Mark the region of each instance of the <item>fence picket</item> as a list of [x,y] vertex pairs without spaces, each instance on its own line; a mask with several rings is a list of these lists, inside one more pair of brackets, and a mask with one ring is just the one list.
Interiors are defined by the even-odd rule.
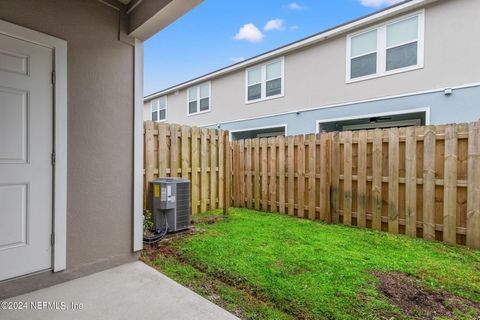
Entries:
[[367,187],[367,131],[363,130],[359,132],[358,143],[358,169],[357,192],[357,226],[362,227],[366,227],[366,201],[367,197],[366,193]]
[[285,139],[282,135],[277,138],[278,152],[278,173],[279,171],[278,185],[279,210],[280,213],[286,213],[285,206]]
[[312,220],[316,220],[316,169],[315,171],[316,163],[316,136],[313,134],[307,136],[308,150],[308,218]]
[[262,201],[262,210],[267,212],[268,208],[268,155],[267,140],[266,138],[262,138],[261,140],[260,138],[261,154],[262,159],[261,163],[262,179],[261,178],[262,183],[261,185],[262,189],[261,193]]
[[295,152],[295,143],[294,138],[295,137],[291,136],[287,138],[288,148],[288,186],[288,215],[293,216],[295,212],[295,156],[294,158]]
[[423,238],[430,240],[435,240],[435,164],[436,140],[435,127],[431,126],[426,126],[424,133],[424,139],[423,143],[424,149],[423,178]]
[[417,208],[416,204],[417,198],[416,192],[417,188],[417,167],[416,151],[417,153],[416,144],[416,136],[415,127],[408,127],[406,130],[406,149],[405,153],[406,181],[405,189],[406,188],[405,208],[406,220],[406,234],[416,238],[417,232]]
[[254,196],[254,200],[255,204],[254,206],[255,210],[260,210],[260,189],[261,185],[260,172],[260,140],[255,138],[254,143]]
[[344,173],[343,188],[344,194],[343,201],[344,205],[343,210],[343,224],[348,225],[352,225],[352,167],[353,163],[352,156],[352,131],[346,131],[342,133],[344,144]]
[[305,138],[302,134],[301,136],[297,136],[297,142],[298,146],[297,149],[297,171],[298,175],[297,184],[297,190],[298,209],[297,214],[300,218],[305,216],[304,204],[305,196]]
[[251,209],[252,205],[252,160],[251,139],[247,139],[246,141],[245,139],[245,186],[246,192],[245,190],[246,207]]
[[480,122],[479,122],[469,124],[468,160],[468,188],[467,211],[467,219],[466,224],[467,228],[466,239],[466,244],[471,247],[476,248],[480,248]]
[[381,230],[382,222],[382,145],[383,131],[380,129],[375,129],[373,139],[372,162],[372,224],[372,228],[376,230]]
[[211,129],[209,131],[209,136],[210,142],[209,140],[210,153],[209,151],[210,157],[210,194],[209,209],[212,210],[217,208],[217,170],[218,166],[217,161],[217,153],[218,147],[216,141],[217,138],[216,131],[217,130]]
[[445,159],[444,182],[444,193],[443,232],[443,241],[454,244],[456,241],[456,213],[457,191],[457,143],[456,126],[450,125],[445,128]]
[[399,210],[399,132],[398,128],[392,128],[388,130],[388,158],[389,164],[388,177],[389,181],[388,186],[388,232],[397,234],[399,231],[399,218],[398,214]]

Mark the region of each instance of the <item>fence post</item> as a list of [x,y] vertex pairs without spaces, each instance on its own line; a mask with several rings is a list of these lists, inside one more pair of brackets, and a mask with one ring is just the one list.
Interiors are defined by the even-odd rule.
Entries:
[[229,213],[229,209],[231,201],[231,174],[232,176],[231,168],[231,164],[232,154],[230,145],[229,132],[225,130],[224,135],[224,171],[225,169],[224,178],[224,195],[223,200],[224,198],[223,213],[227,216]]

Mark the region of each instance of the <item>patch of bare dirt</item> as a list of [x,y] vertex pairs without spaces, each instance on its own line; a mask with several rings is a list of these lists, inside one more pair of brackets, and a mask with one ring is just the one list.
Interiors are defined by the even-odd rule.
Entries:
[[220,221],[224,220],[225,217],[221,215],[213,215],[211,216],[207,216],[199,218],[198,218],[194,221],[194,224],[214,224]]
[[407,274],[391,272],[374,272],[373,274],[379,279],[378,290],[389,299],[391,303],[399,307],[407,315],[414,318],[429,319],[434,319],[438,317],[445,317],[452,318],[454,315],[454,310],[460,310],[466,312],[472,309],[477,311],[480,316],[480,304],[453,295],[444,291],[433,291],[425,288],[419,280]]

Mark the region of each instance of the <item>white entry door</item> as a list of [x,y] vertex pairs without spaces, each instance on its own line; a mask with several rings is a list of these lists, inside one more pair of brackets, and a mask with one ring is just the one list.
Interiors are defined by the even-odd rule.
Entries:
[[53,90],[52,79],[53,53],[51,49],[36,44],[0,34],[0,281],[52,268],[52,247],[51,243],[52,225],[52,177],[53,115]]

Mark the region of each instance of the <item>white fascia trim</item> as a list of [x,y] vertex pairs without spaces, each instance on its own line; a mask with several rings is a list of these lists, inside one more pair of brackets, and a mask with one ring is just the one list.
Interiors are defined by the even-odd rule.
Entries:
[[53,137],[54,141],[53,146],[56,156],[56,160],[53,172],[53,192],[54,196],[53,203],[53,212],[52,231],[54,235],[54,239],[52,263],[53,271],[58,272],[66,269],[66,260],[67,190],[67,147],[68,127],[67,104],[67,42],[61,39],[26,28],[1,20],[0,21],[0,33],[52,49],[53,53],[53,70],[55,73],[55,80],[53,96],[54,97],[53,106],[54,112]]
[[439,0],[413,0],[408,2],[401,4],[366,17],[340,26],[296,42],[239,63],[230,66],[200,77],[175,86],[159,92],[146,96],[143,100],[148,101],[162,95],[170,93],[219,76],[248,67],[266,60],[274,58],[280,55],[284,55],[292,51],[297,50],[315,43],[323,41],[339,35],[347,33],[362,27],[404,12],[425,6]]
[[282,126],[285,130],[285,134],[287,137],[288,133],[288,125],[286,124],[279,124],[277,125],[273,125],[257,127],[246,128],[242,129],[234,130],[229,130],[229,137],[231,141],[232,139],[232,133],[245,132],[257,130],[267,129],[276,128],[282,128]]
[[133,197],[133,251],[136,252],[143,249],[143,169],[144,161],[143,157],[144,153],[143,130],[143,111],[144,105],[142,95],[143,97],[143,86],[144,50],[143,41],[135,39],[134,58],[135,59],[134,64],[134,163],[133,172],[134,176]]
[[267,118],[295,113],[299,113],[319,110],[324,109],[334,108],[366,103],[399,98],[412,96],[433,93],[446,91],[444,90],[449,89],[455,90],[476,87],[480,86],[480,82],[477,83],[474,83],[461,85],[428,90],[419,91],[396,95],[387,96],[376,98],[368,99],[336,104],[322,106],[318,107],[297,109],[295,110],[284,112],[265,115],[255,117],[232,120],[203,125],[199,127],[208,127],[221,125],[245,121]]
[[320,133],[319,130],[319,124],[323,123],[327,123],[341,121],[345,121],[359,119],[376,117],[380,117],[396,115],[424,112],[425,114],[425,125],[430,125],[430,107],[424,107],[422,108],[404,109],[395,111],[378,113],[368,114],[357,115],[349,117],[331,118],[324,119],[316,121],[316,134]]

